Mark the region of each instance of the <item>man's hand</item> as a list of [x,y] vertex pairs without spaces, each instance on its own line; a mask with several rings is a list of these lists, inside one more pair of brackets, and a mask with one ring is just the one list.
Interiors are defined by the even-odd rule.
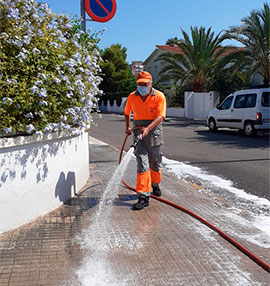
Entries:
[[128,115],[125,114],[125,119],[126,127],[125,134],[127,135],[131,135],[132,133],[132,131],[130,127],[129,128],[130,124],[130,114]]
[[143,138],[149,134],[150,130],[148,127],[142,127],[141,132],[143,133],[141,133]]
[[126,128],[126,132],[125,130],[126,135],[131,135],[132,133],[132,131],[130,127]]

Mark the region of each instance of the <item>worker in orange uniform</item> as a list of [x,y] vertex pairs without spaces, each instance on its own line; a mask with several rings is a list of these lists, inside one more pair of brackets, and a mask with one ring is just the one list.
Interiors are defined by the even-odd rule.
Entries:
[[135,141],[138,135],[142,134],[142,139],[137,144],[135,153],[137,161],[137,178],[136,189],[138,200],[133,206],[133,210],[139,210],[149,205],[149,199],[151,192],[151,186],[153,189],[153,195],[157,196],[161,196],[161,191],[159,185],[161,181],[161,173],[162,149],[164,143],[163,139],[162,122],[166,115],[166,100],[164,94],[161,92],[152,88],[152,75],[144,70],[138,74],[137,81],[137,90],[130,94],[128,97],[124,111],[126,127],[126,134],[131,134],[132,132],[130,126],[131,111],[133,111],[133,123],[134,127],[141,127],[133,131]]

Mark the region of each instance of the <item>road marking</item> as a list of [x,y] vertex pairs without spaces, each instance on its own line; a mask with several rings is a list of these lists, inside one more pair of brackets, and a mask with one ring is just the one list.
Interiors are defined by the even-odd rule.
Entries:
[[108,144],[93,137],[89,136],[89,145],[97,145],[104,146],[108,146]]

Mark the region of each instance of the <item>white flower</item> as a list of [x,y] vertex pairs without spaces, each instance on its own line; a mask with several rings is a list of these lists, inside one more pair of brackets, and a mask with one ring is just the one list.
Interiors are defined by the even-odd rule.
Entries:
[[84,96],[85,95],[84,88],[80,87],[79,88],[79,94],[80,96]]
[[17,84],[17,80],[15,79],[7,79],[7,82],[11,84],[13,84],[11,83]]
[[40,28],[37,33],[38,36],[41,37],[43,36],[43,32]]
[[25,60],[27,56],[25,53],[21,52],[20,51],[19,55],[16,56],[16,58],[18,58],[20,62],[23,62],[24,58]]
[[44,130],[46,133],[51,133],[53,131],[53,127],[50,125],[49,125],[45,127]]
[[76,71],[73,67],[69,69],[70,72],[74,74],[76,73]]
[[46,105],[44,106],[48,106],[48,102],[44,100],[43,100],[39,102],[39,106]]
[[43,82],[39,80],[40,81],[35,81],[35,83],[33,84],[38,85],[43,85]]
[[88,65],[88,66],[92,64],[92,60],[90,56],[91,55],[88,55],[84,62],[84,63]]
[[25,43],[23,44],[29,45],[31,40],[31,36],[29,35],[22,37],[24,38],[23,42]]
[[7,17],[12,20],[17,20],[19,17],[19,10],[16,8],[11,8],[8,10],[8,14]]
[[45,88],[43,88],[40,90],[39,97],[43,97],[43,98],[47,97],[47,92]]
[[28,134],[33,133],[31,132],[36,130],[36,129],[33,124],[29,124],[27,127],[26,131]]
[[42,73],[40,73],[36,76],[39,78],[43,79],[47,79],[47,75]]
[[66,38],[62,37],[60,37],[58,38],[59,42],[65,42],[63,43],[67,42]]
[[4,133],[7,134],[12,132],[12,127],[7,127],[9,128],[4,128]]
[[39,22],[40,16],[38,13],[34,13],[33,12],[32,17]]
[[7,33],[4,32],[0,34],[0,36],[3,38],[7,38],[5,39],[9,38],[9,35]]
[[39,54],[41,53],[39,49],[35,48],[32,50],[35,56],[36,53],[40,53]]
[[74,95],[73,94],[72,92],[68,92],[67,94],[66,92],[66,97],[68,98],[72,98],[70,97]]
[[41,5],[41,9],[43,9],[43,12],[47,14],[48,15],[52,15],[53,14],[52,10],[48,7],[47,3],[42,3]]
[[35,85],[31,88],[30,89],[33,94],[37,94],[39,92],[39,88]]
[[56,22],[52,22],[47,25],[47,30],[50,30],[57,29],[57,23]]
[[11,98],[7,97],[4,97],[6,98],[2,98],[4,99],[2,100],[4,105],[8,105],[12,104],[13,100]]
[[10,42],[20,48],[23,46],[23,42],[19,40],[13,40]]
[[78,61],[81,59],[81,54],[78,52],[76,52],[73,56],[74,59]]
[[72,59],[67,60],[69,61],[65,61],[62,63],[68,67],[68,68],[72,68],[77,65],[76,61]]
[[58,43],[54,42],[50,42],[49,45],[49,46],[53,46],[56,50],[57,49],[61,47]]
[[54,78],[54,80],[57,84],[61,83],[61,80],[57,78]]
[[69,80],[68,76],[60,75],[60,77],[63,81],[68,82],[69,82]]
[[30,119],[34,117],[32,112],[30,112],[26,114],[26,116],[29,120]]
[[39,130],[40,131],[36,131],[35,134],[35,135],[39,136],[43,135],[43,132]]
[[68,30],[69,29],[73,27],[70,23],[66,23],[68,24],[65,24],[65,26]]
[[81,79],[79,79],[75,81],[75,85],[82,88],[85,88],[85,86]]

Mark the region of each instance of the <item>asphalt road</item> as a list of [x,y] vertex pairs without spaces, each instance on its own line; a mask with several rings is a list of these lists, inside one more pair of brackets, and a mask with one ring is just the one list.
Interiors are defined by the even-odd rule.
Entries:
[[[269,136],[260,136],[253,138],[249,138],[237,131],[229,130],[222,130],[215,133],[209,132],[207,127],[201,122],[167,119],[163,124],[165,141],[164,154],[167,158],[190,164],[207,170],[209,174],[216,175],[225,179],[231,180],[237,188],[243,189],[248,193],[256,195],[260,197],[270,198],[269,182],[270,174],[270,169]],[[92,117],[97,125],[92,127],[89,134],[94,137],[120,149],[125,136],[124,132],[125,126],[123,115],[109,114],[102,114],[102,119],[95,113]],[[131,142],[131,135],[127,142],[126,147],[130,146]]]

